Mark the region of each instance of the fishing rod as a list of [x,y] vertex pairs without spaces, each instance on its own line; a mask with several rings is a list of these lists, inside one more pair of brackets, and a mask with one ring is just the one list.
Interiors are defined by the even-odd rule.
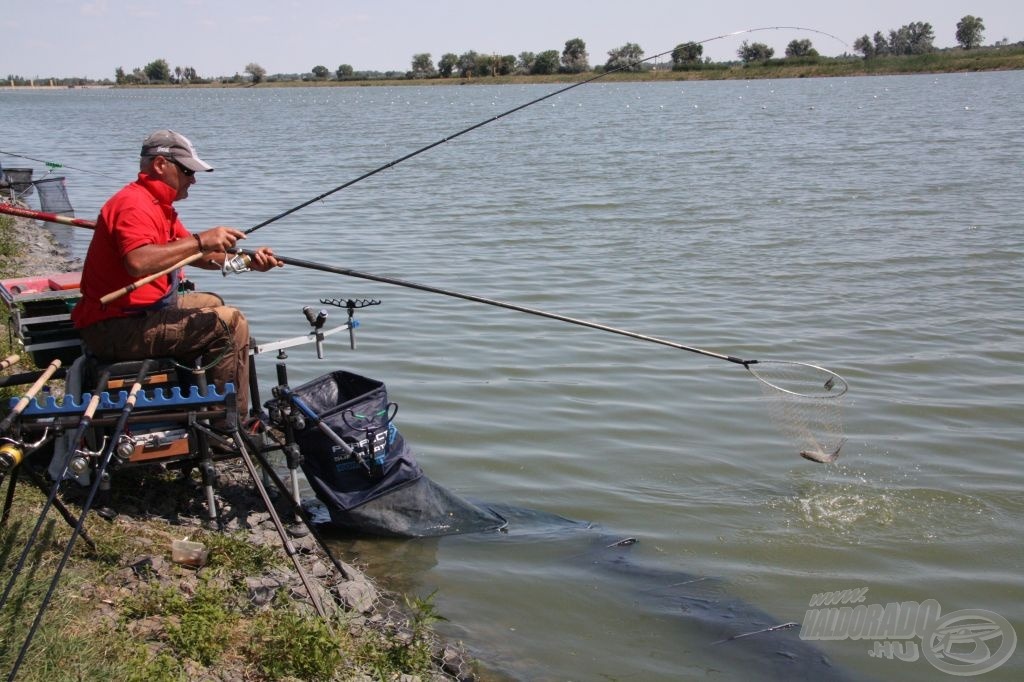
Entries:
[[17,658],[8,676],[8,682],[13,682],[42,620],[45,611],[56,589],[62,572],[69,558],[76,540],[83,528],[85,519],[92,506],[93,501],[102,481],[109,463],[127,426],[127,422],[133,410],[142,387],[153,360],[149,359],[143,361],[133,384],[128,394],[123,408],[115,427],[112,438],[102,456],[99,466],[95,472],[95,479],[83,504],[80,515],[50,584],[49,588],[42,601],[32,625],[20,650]]
[[[277,260],[297,267],[385,283],[498,307],[594,329],[691,352],[741,365],[766,388],[772,415],[782,426],[788,435],[803,446],[799,452],[806,459],[820,463],[830,463],[835,461],[843,444],[840,410],[841,398],[848,390],[848,382],[838,374],[823,367],[807,363],[777,360],[753,360],[715,352],[599,323],[484,297],[379,275],[274,254]],[[253,252],[234,248],[228,251],[237,255],[234,260],[252,257]],[[225,273],[245,271],[244,264],[236,269],[225,267]]]
[[[500,113],[422,147],[363,174],[258,224],[244,231],[246,235],[302,209],[350,186],[461,136],[533,105],[618,72],[627,70],[649,61],[661,58],[674,52],[676,48],[655,55],[627,63],[566,86]],[[815,29],[785,26],[746,29],[724,34],[694,42],[688,42],[683,45],[700,45],[733,36],[761,31],[786,29],[808,31],[825,35],[843,42],[835,36]]]
[[[842,396],[848,389],[848,383],[835,372],[815,365],[788,361],[744,359],[736,356],[719,353],[591,321],[580,319],[517,304],[400,279],[275,254],[275,258],[283,263],[307,269],[374,281],[489,305],[603,331],[662,345],[742,365],[764,384],[782,392],[805,398],[834,398]],[[18,210],[27,217],[48,220],[48,214],[24,209]],[[255,252],[233,248],[230,253],[251,258]],[[95,226],[92,222],[83,220],[83,227]],[[5,205],[0,204],[0,212],[6,212]],[[794,377],[788,375],[801,371],[805,372]]]
[[[278,214],[243,231],[247,235],[368,178],[398,165],[425,152],[510,115],[551,98],[616,73],[632,69],[641,64],[672,54],[679,46],[642,59],[632,61],[568,85],[502,112],[419,148],[356,177]],[[104,305],[146,284],[192,263],[206,255],[201,252],[180,260],[170,267],[141,279],[115,292],[108,293],[100,299]],[[689,41],[680,45],[701,45],[734,36],[769,30],[800,30],[823,35],[836,40],[848,47],[843,40],[832,34],[817,29],[795,26],[769,26],[735,31],[696,41]]]
[[0,361],[0,371],[5,370],[18,362],[20,358],[17,354],[12,354]]
[[95,229],[95,224],[93,221],[65,216],[63,215],[33,210],[21,207],[8,203],[0,203],[0,212],[19,217],[43,220],[70,226],[87,228],[88,229]]
[[[520,312],[628,337],[706,356],[744,366],[753,376],[773,389],[804,398],[838,398],[848,391],[848,383],[835,372],[816,365],[789,361],[744,359],[736,356],[723,354],[595,322],[508,302],[396,278],[368,273],[285,256],[275,255],[277,259],[286,264],[317,271],[363,279],[442,295]],[[253,255],[252,251],[238,250],[241,255]]]
[[46,383],[61,366],[61,360],[58,358],[52,361],[26,393],[22,397],[0,423],[0,434],[4,433],[13,423],[16,418],[24,411],[33,397],[41,390]]
[[[57,477],[50,489],[48,497],[39,514],[35,525],[28,538],[18,561],[9,578],[8,582],[0,599],[0,609],[2,609],[18,577],[23,569],[29,553],[43,524],[51,505],[56,505],[59,511],[63,505],[58,501],[57,496],[61,486],[70,468],[70,463],[77,454],[89,426],[102,398],[102,392],[105,388],[110,376],[110,370],[108,369],[101,374],[95,390],[84,412],[74,435],[71,440],[70,453],[61,474]],[[67,514],[61,512],[73,529],[77,522]]]

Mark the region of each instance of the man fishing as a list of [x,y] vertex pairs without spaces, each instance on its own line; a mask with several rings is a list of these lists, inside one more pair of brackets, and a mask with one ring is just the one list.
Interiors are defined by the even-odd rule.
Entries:
[[[136,280],[166,271],[191,256],[199,256],[193,264],[205,269],[220,269],[237,240],[246,238],[241,230],[220,225],[198,233],[189,233],[179,219],[172,203],[186,198],[198,172],[212,172],[214,168],[199,158],[191,142],[183,135],[171,130],[158,130],[143,140],[138,178],[113,195],[101,209],[84,264],[80,288],[82,297],[70,315],[89,351],[103,361],[120,361],[169,356],[189,365],[200,355],[213,383],[222,390],[226,382],[235,382],[240,416],[248,413],[248,324],[243,314],[212,293],[189,292],[178,295],[181,267],[131,290],[125,295],[104,304],[101,297],[132,285]],[[269,248],[262,247],[252,252],[249,268],[263,272],[283,265]]]

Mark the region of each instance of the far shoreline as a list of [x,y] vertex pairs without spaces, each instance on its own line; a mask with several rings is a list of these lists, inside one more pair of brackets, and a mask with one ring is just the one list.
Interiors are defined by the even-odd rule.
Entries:
[[[919,55],[892,57],[807,60],[794,63],[781,59],[756,64],[722,63],[701,64],[686,70],[653,69],[637,72],[626,71],[604,74],[594,71],[571,74],[456,77],[349,79],[344,80],[304,78],[284,80],[272,78],[256,83],[238,76],[213,78],[211,82],[189,83],[116,84],[109,82],[94,82],[72,85],[20,85],[0,84],[0,92],[107,89],[266,88],[293,87],[350,87],[531,84],[568,84],[600,79],[606,82],[659,82],[847,77],[956,73],[1024,70],[1024,45],[1003,48],[971,50],[950,50]],[[38,79],[53,82],[57,78]]]

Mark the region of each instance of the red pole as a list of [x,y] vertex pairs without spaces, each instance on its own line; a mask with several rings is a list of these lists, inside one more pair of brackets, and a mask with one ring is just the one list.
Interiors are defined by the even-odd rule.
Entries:
[[34,219],[90,229],[95,229],[95,222],[83,219],[73,218],[52,213],[42,212],[20,207],[6,203],[0,203],[0,213],[4,213],[20,217]]

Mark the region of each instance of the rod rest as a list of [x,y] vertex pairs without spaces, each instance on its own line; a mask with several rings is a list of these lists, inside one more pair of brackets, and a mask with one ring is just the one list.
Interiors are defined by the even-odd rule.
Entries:
[[[225,402],[228,396],[235,393],[234,383],[227,383],[222,394],[212,384],[203,394],[197,386],[189,386],[185,395],[179,386],[170,387],[170,396],[163,386],[150,390],[142,389],[137,395],[135,410],[158,408],[162,409],[186,406],[219,404]],[[58,404],[53,396],[48,396],[41,402],[36,398],[30,401],[21,416],[42,416],[76,414],[83,413],[92,397],[92,393],[86,393],[77,399],[72,395],[65,396],[62,404]],[[114,399],[106,390],[100,394],[99,410],[114,410],[123,408],[128,396],[128,391],[121,390]],[[17,403],[18,399],[11,397],[10,402],[11,407]]]

